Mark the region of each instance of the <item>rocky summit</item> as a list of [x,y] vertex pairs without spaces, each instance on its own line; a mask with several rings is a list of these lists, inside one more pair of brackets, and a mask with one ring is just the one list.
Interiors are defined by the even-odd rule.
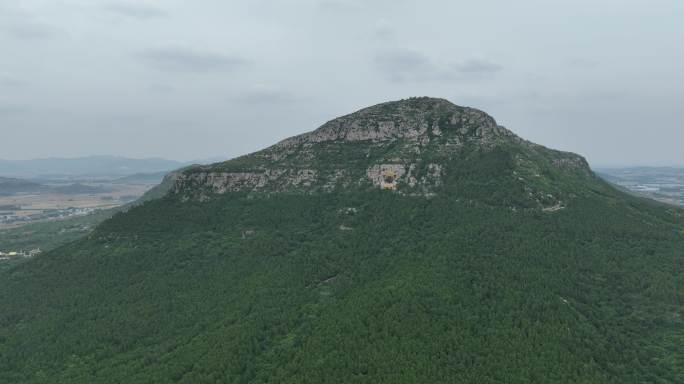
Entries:
[[172,173],[146,200],[102,223],[88,236],[0,273],[0,383],[212,383],[262,384],[267,383],[521,383],[684,383],[684,211],[620,192],[597,178],[581,156],[548,149],[517,137],[483,112],[434,98],[415,98],[376,105],[328,122],[316,130],[283,141],[264,150],[211,166],[192,167]]
[[214,194],[242,192],[251,193],[294,192],[302,193],[323,192],[343,188],[365,189],[370,188],[390,189],[403,194],[428,196],[443,192],[448,180],[457,178],[468,162],[495,156],[504,152],[512,157],[508,176],[516,179],[517,187],[526,189],[528,202],[525,206],[543,209],[565,203],[561,199],[569,197],[550,183],[548,176],[559,172],[573,178],[591,178],[593,175],[585,159],[578,155],[551,150],[524,140],[498,124],[492,117],[476,109],[457,106],[444,99],[422,97],[379,104],[330,121],[311,132],[286,139],[264,150],[222,163],[192,168],[176,175],[172,193],[187,199],[208,199]]

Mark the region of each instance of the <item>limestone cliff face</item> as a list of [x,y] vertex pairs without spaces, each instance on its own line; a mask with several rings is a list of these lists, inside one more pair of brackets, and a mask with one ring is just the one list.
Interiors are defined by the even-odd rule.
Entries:
[[[380,188],[408,194],[428,195],[436,192],[453,170],[454,160],[476,152],[485,152],[505,147],[515,148],[523,179],[526,170],[549,166],[564,171],[591,174],[586,161],[577,155],[552,151],[519,138],[484,112],[471,108],[457,106],[446,100],[430,98],[414,98],[380,104],[331,120],[314,131],[289,138],[261,151],[222,163],[191,168],[178,174],[170,192],[186,199],[207,199],[216,194],[235,193],[282,192],[305,193],[323,192],[341,188]],[[545,163],[538,167],[529,167],[540,162]]]
[[265,169],[251,172],[214,172],[210,171],[202,172],[187,172],[176,175],[175,184],[171,191],[174,193],[182,193],[186,190],[199,189],[207,190],[212,193],[221,194],[230,192],[251,191],[257,191],[266,187],[273,186],[276,182],[281,183],[280,187],[308,187],[316,178],[316,171],[308,169],[292,170],[294,169]]

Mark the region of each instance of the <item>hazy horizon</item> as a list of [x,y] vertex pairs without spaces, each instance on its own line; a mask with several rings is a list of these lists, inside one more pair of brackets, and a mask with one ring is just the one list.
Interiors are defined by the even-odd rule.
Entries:
[[199,4],[179,1],[65,0],[29,0],[14,2],[0,0],[0,43],[4,49],[0,67],[0,134],[5,145],[0,151],[0,159],[27,159],[108,154],[133,158],[157,157],[182,161],[207,158],[228,159],[264,148],[282,139],[314,129],[329,120],[374,104],[415,96],[443,97],[457,104],[482,109],[520,136],[548,147],[580,153],[596,168],[611,166],[684,166],[684,128],[677,113],[684,95],[684,51],[678,48],[683,38],[684,3],[672,0],[653,2],[629,0],[543,2],[539,0],[473,2],[384,0],[304,0],[295,2],[264,0],[226,2],[206,0]]
[[[235,156],[225,158],[218,155],[212,156],[208,156],[201,158],[189,158],[185,159],[177,158],[170,158],[154,156],[143,157],[129,156],[125,156],[114,154],[88,154],[80,156],[59,156],[43,157],[19,159],[5,158],[0,157],[0,161],[30,161],[35,160],[66,159],[82,159],[94,157],[118,157],[133,160],[154,160],[156,159],[181,163],[200,162],[208,163],[209,162],[219,162],[243,155],[239,154]],[[594,170],[601,169],[606,169],[617,168],[615,169],[644,167],[647,168],[684,168],[684,164],[648,164],[642,163],[626,164],[606,164],[594,163],[590,161],[590,165]]]

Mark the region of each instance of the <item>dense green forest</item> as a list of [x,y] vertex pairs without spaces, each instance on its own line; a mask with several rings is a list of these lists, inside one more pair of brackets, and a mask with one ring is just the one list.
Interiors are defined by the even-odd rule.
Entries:
[[77,217],[61,220],[33,223],[14,228],[0,229],[0,249],[5,250],[19,250],[23,249],[28,250],[38,248],[45,250],[50,250],[80,238],[92,231],[97,224],[110,217],[120,209],[116,208],[96,212],[85,216]]
[[[480,112],[456,107],[442,100],[415,99],[373,107],[328,123],[312,134],[217,166],[188,169],[147,201],[104,221],[90,235],[0,273],[0,383],[679,383],[684,382],[684,211],[619,192],[595,176],[580,156],[548,150],[519,139]],[[373,121],[394,117],[402,138],[350,141],[344,127],[378,127]],[[368,180],[378,164],[405,162],[417,180],[399,176],[395,189],[383,190]],[[300,182],[311,175],[322,175],[308,184]],[[358,131],[356,138],[380,132]],[[409,127],[433,127],[429,131]]]
[[582,198],[558,213],[522,212],[441,197],[431,199],[402,197],[387,191],[314,196],[229,197],[205,203],[183,203],[170,198],[150,202],[106,222],[90,237],[9,271],[0,299],[0,382],[101,383],[180,382],[184,383],[461,382],[483,383],[574,382],[601,383],[656,382],[678,383],[684,380],[683,264],[684,228],[681,213],[627,197],[611,200]]

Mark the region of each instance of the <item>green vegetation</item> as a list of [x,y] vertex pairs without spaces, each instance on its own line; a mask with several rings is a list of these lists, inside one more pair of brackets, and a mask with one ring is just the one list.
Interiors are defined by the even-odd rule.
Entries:
[[8,260],[4,260],[0,262],[0,274],[1,274],[5,271],[9,270],[15,267],[23,262],[27,261],[26,259],[22,258],[13,258],[15,259]]
[[[174,193],[142,203],[103,222],[90,235],[0,273],[0,383],[574,383],[684,383],[684,215],[682,210],[626,195],[593,176],[579,156],[560,153],[510,139],[485,148],[463,144],[458,152],[440,152],[438,147],[424,149],[420,158],[404,159],[428,170],[436,161],[446,169],[438,183],[430,184],[430,194],[414,194],[406,184],[392,192],[360,182],[322,192],[315,189],[270,190],[220,194]],[[362,174],[368,164],[410,154],[401,140],[385,146],[374,143],[327,143],[282,160],[325,169],[345,165],[350,175]],[[264,164],[261,152],[208,170]]]
[[389,191],[318,195],[279,195],[263,198],[228,196],[203,203],[182,202],[169,198],[149,202],[105,222],[92,235],[14,269],[4,277],[6,288],[0,295],[0,356],[3,368],[0,381],[29,383],[208,382],[260,383],[379,382],[586,382],[591,383],[680,382],[684,379],[682,250],[684,246],[680,213],[614,193],[611,200],[600,194],[575,199],[565,210],[552,214],[535,211],[523,212],[441,196],[430,199],[402,197]]
[[116,209],[102,210],[89,215],[56,221],[42,222],[34,223],[14,228],[0,230],[0,250],[6,251],[13,250],[27,250],[40,248],[45,251],[53,249],[80,238],[89,233],[94,229],[97,224],[110,217],[120,209]]

